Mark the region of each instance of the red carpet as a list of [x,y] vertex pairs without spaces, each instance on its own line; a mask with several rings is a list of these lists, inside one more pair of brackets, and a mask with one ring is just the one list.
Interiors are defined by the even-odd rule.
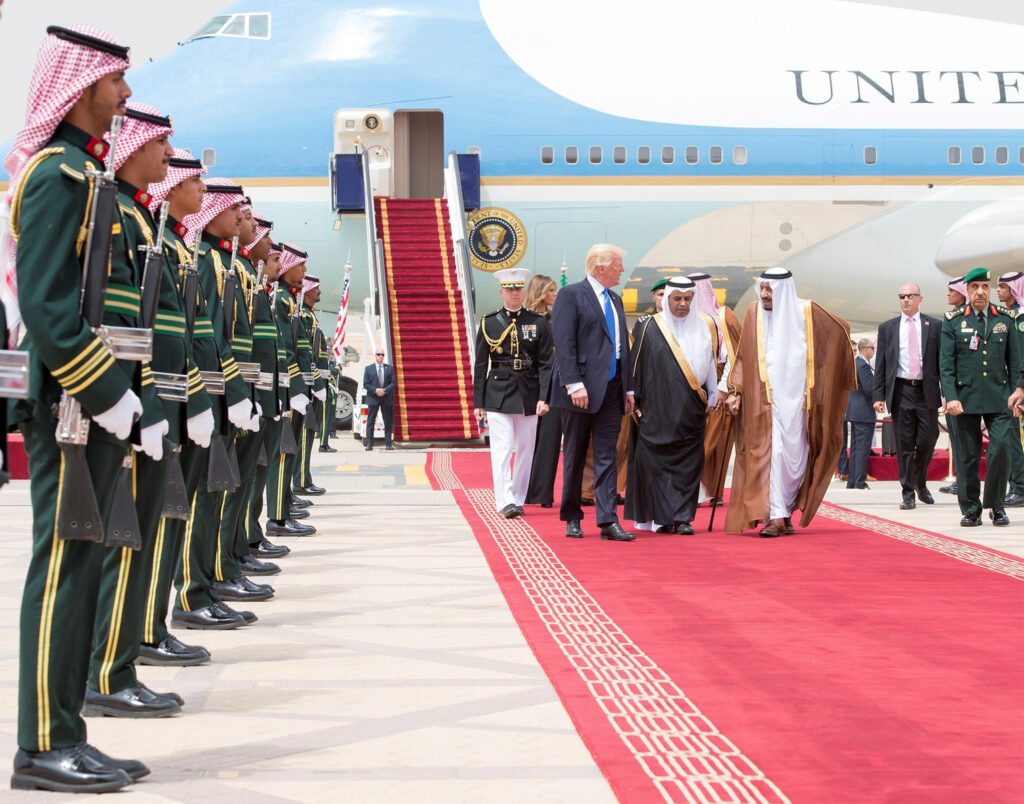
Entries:
[[[868,465],[868,474],[870,479],[881,481],[899,479],[899,470],[896,457],[892,455],[869,456]],[[948,450],[936,450],[928,467],[927,476],[928,481],[942,481],[951,475]],[[985,460],[983,455],[981,463],[981,480],[985,479]]]
[[458,440],[478,438],[477,426],[472,414],[471,347],[467,339],[446,206],[438,199],[377,199],[377,234],[383,240],[391,333],[398,394],[395,409],[395,438],[400,441]]
[[809,532],[773,540],[706,532],[707,510],[701,512],[697,537],[642,534],[631,545],[599,541],[589,508],[584,540],[566,540],[555,509],[527,508],[527,517],[509,522],[494,514],[487,454],[433,453],[427,467],[435,488],[452,489],[519,624],[592,754],[622,801],[963,802],[1024,802],[1024,561],[966,543],[826,505]]

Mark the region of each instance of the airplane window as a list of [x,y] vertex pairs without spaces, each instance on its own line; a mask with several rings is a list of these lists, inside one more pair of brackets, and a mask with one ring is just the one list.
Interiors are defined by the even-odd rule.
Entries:
[[699,160],[699,151],[697,146],[687,146],[685,150],[685,160],[687,164],[697,164]]
[[1024,165],[1024,147],[1021,147],[1019,151],[1019,162]]
[[230,15],[221,15],[213,18],[188,39],[190,41],[196,39],[212,36],[219,32],[225,23],[230,19]]
[[616,164],[625,164],[627,159],[627,152],[625,146],[615,146],[613,150],[613,162]]
[[1007,165],[1009,161],[1009,149],[1005,146],[998,146],[995,151],[995,160],[998,165]]
[[[651,148],[648,146],[640,146],[637,150],[637,162],[640,164],[650,164],[651,160]],[[1021,162],[1024,163],[1024,147],[1021,151],[1022,157]]]
[[974,146],[971,150],[971,155],[972,163],[976,165],[980,165],[985,163],[985,148],[981,146]]
[[709,161],[713,164],[721,164],[723,160],[723,151],[721,146],[712,146],[709,150]]
[[236,15],[231,21],[219,34],[223,36],[244,36],[246,31],[246,19],[244,15]]
[[961,148],[958,146],[950,146],[948,150],[948,162],[952,165],[959,165],[961,162]]
[[250,38],[270,39],[270,14],[266,13],[259,14],[252,14],[248,15],[248,34]]
[[663,146],[661,150],[661,160],[663,164],[673,164],[675,160],[675,149],[671,146]]
[[748,160],[747,147],[742,145],[740,146],[735,146],[733,150],[733,162],[737,165],[746,165]]
[[554,163],[554,148],[551,146],[544,146],[541,148],[540,157],[541,163],[549,165]]
[[566,146],[565,151],[565,162],[568,164],[577,164],[579,159],[578,146]]
[[863,157],[865,165],[873,165],[877,164],[877,147],[873,146],[866,146],[864,149]]
[[603,148],[600,146],[591,146],[589,149],[589,161],[593,164],[600,164],[603,160]]

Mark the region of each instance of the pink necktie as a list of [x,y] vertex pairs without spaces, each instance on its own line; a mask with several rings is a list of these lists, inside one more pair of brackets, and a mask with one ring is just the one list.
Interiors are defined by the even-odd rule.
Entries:
[[919,338],[914,318],[908,319],[908,347],[909,353],[908,372],[913,380],[922,375],[920,347]]

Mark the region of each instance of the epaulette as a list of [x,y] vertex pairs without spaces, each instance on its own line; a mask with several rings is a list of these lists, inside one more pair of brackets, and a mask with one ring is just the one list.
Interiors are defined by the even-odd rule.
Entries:
[[637,323],[642,323],[653,317],[653,314],[644,314],[637,319]]
[[991,305],[992,309],[998,314],[1004,315],[1010,318],[1015,318],[1017,314],[1013,311],[1003,306],[999,305]]
[[[10,223],[10,230],[16,243],[20,235],[20,216],[23,194],[31,176],[42,163],[51,157],[64,154],[65,148],[58,146],[42,149],[30,158],[23,170],[11,202]],[[69,168],[64,171],[65,166],[62,162],[61,167],[62,172],[80,181],[85,182],[85,176]]]
[[960,315],[964,314],[966,310],[966,305],[960,307],[945,313],[945,318],[950,321]]
[[498,309],[484,315],[483,317],[485,318],[498,315],[503,310],[499,309]]

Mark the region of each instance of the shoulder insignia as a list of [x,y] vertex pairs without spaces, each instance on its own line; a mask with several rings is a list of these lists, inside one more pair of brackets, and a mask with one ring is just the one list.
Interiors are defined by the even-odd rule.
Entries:
[[83,173],[76,170],[65,163],[61,163],[59,167],[64,174],[81,183],[86,182],[86,177]]
[[1016,314],[1012,311],[1004,306],[998,305],[993,305],[993,307],[997,313],[1011,318],[1015,318]]
[[945,313],[945,317],[948,321],[954,319],[958,316],[964,314],[967,306],[964,306],[951,310]]
[[642,323],[646,321],[651,318],[653,314],[644,314],[637,319],[637,323]]
[[20,235],[20,218],[21,204],[25,188],[35,170],[45,161],[52,156],[63,155],[65,151],[64,147],[56,146],[57,147],[44,148],[32,156],[24,168],[10,205],[10,230],[15,243]]

